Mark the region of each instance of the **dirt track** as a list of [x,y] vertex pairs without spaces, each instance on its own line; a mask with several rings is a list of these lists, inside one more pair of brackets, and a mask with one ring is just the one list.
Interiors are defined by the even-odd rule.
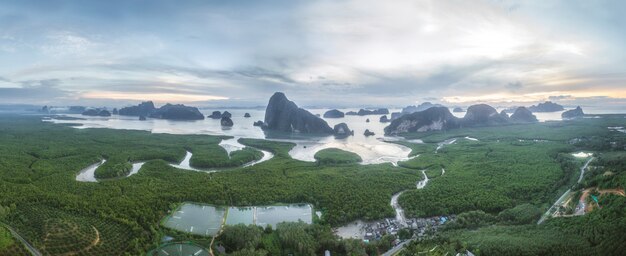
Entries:
[[[612,194],[626,197],[626,193],[625,193],[624,189],[608,189],[598,190],[594,187],[592,187],[584,190],[579,200],[580,203],[584,205],[588,198],[591,193],[603,195],[608,194]],[[593,205],[595,204],[591,203],[586,205],[584,212],[585,213],[591,212],[595,206]]]

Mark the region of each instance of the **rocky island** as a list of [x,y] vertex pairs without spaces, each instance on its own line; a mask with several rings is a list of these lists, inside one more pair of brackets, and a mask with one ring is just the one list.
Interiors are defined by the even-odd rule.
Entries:
[[213,111],[211,115],[207,116],[208,118],[215,119],[221,119],[222,115],[220,111]]
[[224,116],[223,115],[220,121],[221,126],[230,127],[232,127],[234,124],[230,117]]
[[498,113],[496,109],[486,104],[478,104],[468,107],[467,112],[463,118],[457,118],[445,107],[432,107],[426,110],[402,116],[397,119],[393,120],[389,126],[385,127],[385,134],[394,134],[443,130],[447,130],[464,127],[468,127],[485,126],[524,122],[536,122],[536,117],[529,111],[525,108],[518,108],[515,113],[509,118],[505,112]]
[[[524,107],[518,107],[510,118],[512,122],[525,123],[537,122],[538,121],[535,115],[533,115],[531,111]],[[507,113],[502,112],[505,114]]]
[[423,111],[433,107],[444,107],[443,105],[439,104],[434,104],[430,102],[425,102],[417,106],[411,105],[413,106],[408,106],[402,109],[401,113],[404,114],[411,114],[417,112]]
[[128,116],[148,116],[153,112],[156,110],[156,109],[153,102],[151,101],[147,101],[139,104],[140,105],[134,106],[126,107],[119,109],[118,113],[119,115]]
[[325,112],[323,116],[325,118],[342,118],[344,117],[344,113],[336,109],[332,109]]
[[584,113],[581,107],[579,106],[578,106],[574,109],[568,110],[562,113],[561,116],[562,118],[569,119],[577,118],[585,116],[584,115]]
[[204,117],[197,108],[193,107],[186,106],[181,104],[174,105],[169,103],[157,109],[152,101],[147,101],[140,104],[136,106],[127,107],[119,109],[119,115],[132,116],[144,117],[148,117],[161,119],[176,120],[200,120],[204,119]]
[[357,112],[351,111],[347,112],[346,115],[357,115],[361,116],[370,115],[384,115],[389,114],[389,110],[386,108],[378,108],[380,109],[373,110],[361,109]]
[[349,136],[354,135],[354,131],[349,129],[348,125],[345,123],[340,123],[336,125],[335,125],[333,129],[335,137],[340,138],[344,138]]
[[327,122],[304,109],[298,107],[294,102],[289,100],[283,92],[276,92],[270,99],[266,109],[265,120],[262,127],[266,130],[272,131],[319,134],[333,134],[334,132]]
[[395,134],[411,132],[418,132],[436,130],[446,130],[459,127],[459,120],[450,113],[447,107],[433,107],[426,110],[404,115],[395,120],[393,120],[389,126],[385,127],[385,134]]
[[99,116],[106,117],[111,116],[111,114],[108,110],[104,109],[88,109],[82,113],[82,115],[89,116]]

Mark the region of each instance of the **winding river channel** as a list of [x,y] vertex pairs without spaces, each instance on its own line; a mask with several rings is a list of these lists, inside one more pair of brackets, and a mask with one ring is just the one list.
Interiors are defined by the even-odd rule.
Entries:
[[[392,195],[392,196],[390,204],[394,209],[396,213],[396,219],[401,225],[406,226],[406,218],[404,212],[404,211],[398,202],[398,198],[405,192],[410,190],[405,190]],[[416,183],[416,189],[423,189],[427,184],[429,180],[428,176],[426,175],[425,170],[421,170],[422,174],[424,178]]]
[[[194,171],[211,173],[223,170],[236,168],[238,167],[215,169],[203,169],[195,168],[190,165],[190,160],[194,154],[187,150],[185,156],[181,162],[177,164],[170,163],[170,166],[180,169]],[[104,159],[99,162],[91,165],[79,171],[76,177],[76,181],[85,182],[98,182],[95,176],[95,170],[107,161]],[[218,144],[224,148],[229,156],[232,152],[243,149],[246,146],[238,142],[238,138],[233,138],[229,139],[223,140]],[[244,168],[252,166],[271,159],[275,156],[270,152],[255,148],[263,153],[263,155],[261,159],[249,162],[241,166]],[[136,162],[132,164],[131,171],[124,177],[129,177],[138,173],[145,163],[146,162]]]

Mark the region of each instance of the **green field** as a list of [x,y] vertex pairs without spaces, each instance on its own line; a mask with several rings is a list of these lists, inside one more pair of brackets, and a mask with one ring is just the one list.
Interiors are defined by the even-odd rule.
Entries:
[[[465,248],[487,255],[497,255],[555,254],[613,255],[623,247],[625,201],[622,197],[610,195],[600,197],[603,208],[581,217],[551,219],[541,226],[532,225],[537,212],[543,212],[576,180],[581,161],[570,156],[571,152],[583,150],[595,152],[598,159],[580,186],[597,186],[603,188],[626,187],[625,154],[626,134],[607,130],[607,126],[626,126],[626,120],[622,116],[559,122],[465,129],[405,135],[424,140],[426,144],[396,142],[409,146],[417,157],[394,167],[390,164],[362,165],[355,162],[355,156],[342,152],[331,152],[332,165],[292,160],[287,153],[295,144],[254,139],[239,139],[247,148],[228,155],[217,145],[225,136],[154,134],[142,131],[99,129],[79,129],[43,122],[36,116],[0,116],[0,221],[12,227],[43,253],[53,255],[72,253],[88,255],[139,255],[157,247],[166,234],[176,241],[192,240],[205,247],[209,244],[205,238],[170,232],[160,227],[160,220],[181,203],[186,201],[218,205],[250,206],[283,203],[309,203],[324,214],[313,224],[290,224],[257,233],[258,227],[243,227],[232,232],[258,237],[258,243],[244,244],[227,240],[229,231],[216,239],[231,253],[249,254],[253,251],[275,254],[321,255],[327,248],[335,255],[357,255],[382,253],[391,246],[392,235],[368,244],[355,240],[341,240],[334,236],[331,228],[357,219],[372,220],[395,216],[389,203],[392,194],[409,189],[399,199],[408,216],[428,216],[451,213],[459,215],[459,220],[435,236],[401,252],[409,255],[429,246],[440,246],[434,252],[460,251]],[[116,177],[95,183],[77,182],[75,177],[79,171],[103,158],[110,164],[99,168],[105,177]],[[192,165],[200,167],[234,167],[212,174],[176,169],[168,164],[181,162],[187,150],[193,151]],[[271,160],[246,168],[237,168],[241,163],[260,158],[259,151],[252,148],[270,151],[276,155]],[[124,178],[128,162],[147,161],[138,174]],[[479,141],[461,139],[435,152],[436,142],[469,135]],[[431,180],[423,190],[415,190],[416,181],[421,180],[424,169]],[[11,252],[21,250],[9,244]]]

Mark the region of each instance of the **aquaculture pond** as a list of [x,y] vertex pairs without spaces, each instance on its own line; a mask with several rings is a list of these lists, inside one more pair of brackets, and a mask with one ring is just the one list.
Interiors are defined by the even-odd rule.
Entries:
[[285,222],[296,222],[301,221],[305,223],[312,224],[313,207],[308,204],[298,204],[263,206],[233,207],[224,207],[190,203],[185,203],[171,214],[164,219],[163,224],[166,227],[183,232],[206,236],[212,236],[218,233],[221,228],[223,222],[227,225],[232,225],[243,224],[248,225],[253,224],[264,227],[268,225],[275,227],[278,223]]
[[226,221],[226,225],[230,225],[243,224],[247,225],[254,224],[255,215],[255,211],[256,211],[254,207],[229,207],[227,216]]
[[164,226],[175,230],[199,235],[212,236],[218,233],[223,222],[226,212],[226,208],[206,205],[187,203],[185,203],[169,216],[165,219]]
[[295,222],[302,221],[308,224],[312,223],[312,209],[311,205],[307,204],[303,204],[297,205],[291,204],[293,205],[268,206],[256,207],[256,225],[263,226],[271,225],[272,227],[276,227],[277,224],[281,222]]

